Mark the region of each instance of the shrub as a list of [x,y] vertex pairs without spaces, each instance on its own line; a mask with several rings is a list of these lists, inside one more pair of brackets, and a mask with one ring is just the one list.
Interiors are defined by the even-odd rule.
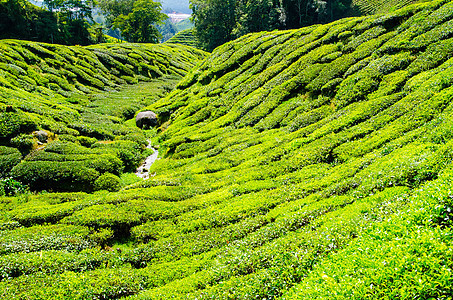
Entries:
[[26,134],[21,134],[11,139],[11,144],[17,148],[23,153],[28,153],[33,147],[35,142],[33,136],[34,135]]
[[23,252],[32,252],[46,250],[55,250],[60,249],[70,251],[79,251],[83,249],[89,248],[95,245],[94,243],[86,238],[89,233],[88,229],[80,226],[66,225],[59,224],[48,226],[43,225],[26,228],[18,228],[7,232],[0,236],[0,254],[4,255],[5,254]]
[[32,131],[37,129],[36,123],[32,121],[32,119],[23,113],[15,112],[2,112],[0,115],[0,137],[9,138],[18,135],[22,133],[29,133]]
[[23,193],[27,191],[27,187],[25,186],[21,183],[11,178],[0,178],[0,196],[14,196],[17,194]]
[[98,139],[89,137],[84,136],[80,136],[76,138],[78,139],[77,140],[82,146],[89,147],[98,141],[96,140]]
[[20,162],[22,157],[21,153],[17,150],[18,149],[8,147],[0,146],[0,177],[6,176],[12,168]]
[[94,183],[94,189],[97,190],[106,190],[111,192],[118,191],[121,187],[121,181],[119,177],[113,174],[109,173],[104,173],[99,178],[98,177]]
[[22,182],[27,182],[31,190],[66,191],[92,191],[94,182],[99,176],[99,174],[96,170],[82,166],[76,162],[62,162],[40,161],[24,161],[13,168],[11,172],[12,177]]

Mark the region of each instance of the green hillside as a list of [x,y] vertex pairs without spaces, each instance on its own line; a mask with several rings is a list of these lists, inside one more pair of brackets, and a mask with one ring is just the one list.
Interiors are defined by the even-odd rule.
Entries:
[[166,43],[180,44],[189,46],[197,48],[201,48],[196,38],[193,33],[193,29],[192,28],[190,29],[186,29],[179,32],[174,36],[167,41]]
[[356,9],[359,13],[364,14],[368,14],[387,13],[403,7],[410,4],[424,1],[414,0],[402,0],[398,1],[388,0],[352,0],[352,7]]
[[[297,30],[265,32],[248,35],[220,47],[189,72],[167,96],[137,110],[153,110],[159,115],[159,128],[138,132],[158,144],[160,157],[151,168],[152,178],[125,186],[120,192],[37,193],[0,198],[0,298],[9,299],[449,299],[453,293],[452,196],[453,164],[453,1],[435,0],[405,7],[389,14],[347,19]],[[42,114],[22,108],[30,118],[15,116],[11,119],[24,122],[24,131],[40,120]],[[49,143],[46,148],[33,154],[65,152],[62,145]],[[14,87],[2,88],[15,95],[42,95],[39,91],[25,92]],[[0,150],[14,161],[19,155],[10,145]],[[100,117],[114,110],[106,103]],[[100,146],[95,143],[87,149],[95,150]],[[197,51],[185,46],[186,51]]]
[[[63,191],[93,190],[95,180],[105,173],[121,174],[133,170],[139,163],[147,142],[144,134],[129,119],[133,118],[136,111],[165,95],[205,54],[198,50],[178,45],[153,45],[113,44],[85,47],[72,47],[3,39],[0,43],[1,54],[0,59],[0,155],[3,162],[0,175],[13,177],[29,185],[32,190]],[[49,146],[40,142],[36,134],[43,131],[48,135]],[[39,148],[44,150],[27,154]],[[138,86],[127,86],[141,82]],[[21,163],[20,159],[27,155]]]

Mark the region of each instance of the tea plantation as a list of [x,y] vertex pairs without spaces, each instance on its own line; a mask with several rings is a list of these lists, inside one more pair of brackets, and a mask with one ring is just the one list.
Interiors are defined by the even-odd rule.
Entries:
[[2,55],[0,59],[0,134],[1,176],[10,176],[27,184],[33,190],[62,191],[91,191],[96,188],[95,181],[106,173],[118,176],[125,172],[134,170],[147,153],[142,153],[147,143],[145,134],[135,126],[134,122],[126,122],[134,117],[137,110],[152,103],[169,92],[180,79],[201,59],[205,57],[204,52],[179,45],[160,45],[108,44],[86,47],[68,47],[11,40],[2,40],[0,44]]
[[352,0],[352,7],[360,13],[363,14],[387,13],[403,7],[410,4],[418,2],[427,1],[425,0],[402,0],[398,1],[386,0]]
[[[388,14],[346,19],[301,29],[250,34],[218,48],[210,55],[183,45],[62,47],[14,41],[1,42],[5,56],[2,66],[1,176],[24,183],[33,191],[0,198],[0,299],[452,299],[453,280],[453,1],[436,0],[403,7]],[[146,138],[159,150],[160,159],[151,166],[149,180],[134,180],[129,174],[146,154]],[[131,118],[142,110],[153,110],[159,117],[158,129],[139,130]],[[32,133],[39,129],[49,133],[48,141],[40,144]],[[140,81],[139,85],[123,85]]]
[[174,36],[167,41],[166,43],[170,43],[179,44],[190,46],[197,48],[201,48],[195,36],[194,35],[193,30],[191,27],[190,29],[186,29],[179,32]]

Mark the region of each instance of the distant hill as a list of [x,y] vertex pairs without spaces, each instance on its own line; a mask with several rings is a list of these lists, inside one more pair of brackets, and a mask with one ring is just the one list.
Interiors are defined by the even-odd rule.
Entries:
[[200,46],[196,38],[193,33],[193,29],[188,29],[181,31],[167,41],[167,43],[172,43],[185,45],[197,48],[201,47]]

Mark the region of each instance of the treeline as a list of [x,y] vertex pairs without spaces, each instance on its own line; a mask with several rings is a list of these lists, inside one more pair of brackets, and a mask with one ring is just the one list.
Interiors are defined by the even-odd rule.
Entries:
[[[37,41],[70,45],[87,45],[96,42],[96,32],[89,33],[90,25],[88,21],[91,17],[91,12],[92,2],[77,0],[46,0],[44,3],[48,9],[42,9],[30,3],[26,0],[0,0],[0,39],[10,38]],[[102,31],[97,35],[102,38]]]
[[320,23],[327,23],[345,17],[353,15],[352,0],[191,0],[191,7],[193,11],[193,21],[195,25],[195,33],[205,50],[211,51],[218,46],[229,41],[251,32],[268,31],[276,29],[293,29]]
[[161,35],[156,27],[156,24],[162,24],[168,17],[161,12],[161,2],[150,0],[99,0],[99,7],[106,17],[107,27],[114,29],[121,29],[121,34],[128,42],[158,43]]
[[[105,42],[104,27],[93,22],[92,11],[95,5],[95,0],[44,0],[44,8],[37,7],[26,0],[0,0],[0,39],[19,39],[68,45],[86,45]],[[161,13],[161,3],[150,0],[99,0],[99,6],[106,17],[108,29],[120,29],[122,38],[130,42],[159,42],[160,35],[155,25],[161,22],[167,18],[165,14]]]

